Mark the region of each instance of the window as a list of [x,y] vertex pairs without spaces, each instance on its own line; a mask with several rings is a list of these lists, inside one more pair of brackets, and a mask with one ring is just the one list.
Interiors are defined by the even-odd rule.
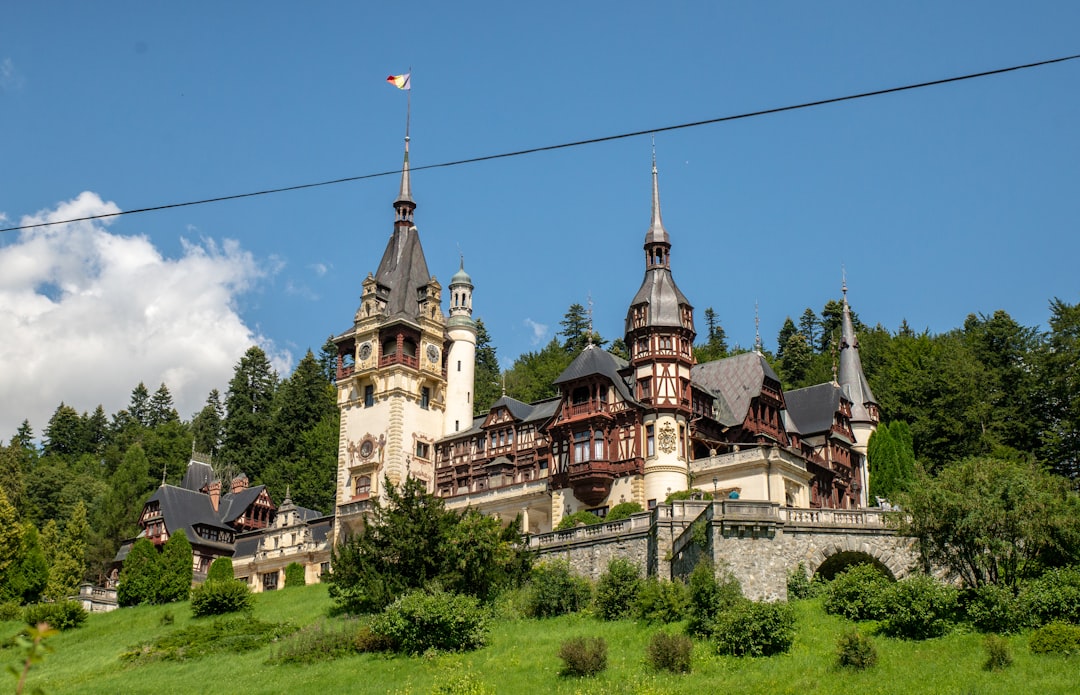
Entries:
[[594,454],[593,456],[594,460],[604,460],[604,440],[602,431],[596,430],[593,434]]
[[647,399],[651,398],[651,379],[645,378],[640,380],[640,390],[642,399]]
[[425,410],[429,409],[430,401],[430,387],[422,387],[421,392],[420,407]]
[[320,562],[320,576],[327,575],[330,573],[330,562]]
[[590,461],[590,431],[574,432],[574,463],[580,463]]
[[657,504],[657,500],[655,499],[651,499],[647,501],[647,506],[648,510],[652,510],[656,508]]
[[356,479],[355,486],[355,494],[358,495],[369,494],[371,487],[370,476],[360,476]]
[[270,572],[263,574],[262,578],[264,591],[272,591],[277,589],[278,585],[278,572]]
[[646,425],[646,455],[650,457],[655,455],[655,429],[654,425]]
[[588,512],[592,513],[601,519],[605,518],[609,510],[609,506],[605,506],[601,507],[584,510]]
[[572,397],[572,403],[575,405],[586,403],[589,399],[589,390],[585,387],[578,387],[573,390]]
[[429,445],[424,442],[416,442],[416,458],[427,459],[429,456]]
[[365,385],[364,390],[364,407],[372,407],[374,404],[373,385]]
[[457,363],[457,371],[460,372],[461,370],[462,364],[460,360],[458,360]]

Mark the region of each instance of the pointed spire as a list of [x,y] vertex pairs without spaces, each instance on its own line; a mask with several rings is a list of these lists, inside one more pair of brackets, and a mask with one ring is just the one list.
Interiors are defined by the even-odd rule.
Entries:
[[402,175],[399,195],[394,204],[396,208],[400,208],[403,204],[407,204],[415,208],[415,203],[412,198],[411,193],[411,187],[409,157],[409,147],[410,137],[406,135],[405,140],[404,155],[402,169]]
[[842,280],[842,319],[839,364],[836,379],[843,392],[852,401],[852,422],[877,422],[877,403],[862,369],[857,337],[855,333],[850,309],[847,299],[846,272]]
[[656,162],[655,140],[654,139],[652,150],[652,211],[651,224],[645,240],[646,247],[658,243],[670,245],[670,239],[662,223],[660,203],[658,188],[658,173]]
[[763,345],[760,334],[760,322],[758,301],[756,299],[755,304],[755,343],[754,352],[760,355],[763,353]]

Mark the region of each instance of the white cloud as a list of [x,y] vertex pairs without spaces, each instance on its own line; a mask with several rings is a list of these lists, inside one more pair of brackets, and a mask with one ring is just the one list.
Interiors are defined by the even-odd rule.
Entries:
[[329,270],[329,266],[323,263],[315,263],[308,266],[314,272],[317,277],[322,277],[326,275]]
[[548,331],[548,326],[534,321],[532,319],[526,318],[523,322],[528,329],[533,333],[530,341],[532,345],[537,345],[546,339]]
[[[61,224],[21,232],[17,241],[0,249],[0,406],[0,439],[8,440],[23,419],[29,419],[38,437],[61,400],[81,412],[103,405],[109,415],[127,406],[132,388],[141,381],[153,392],[163,381],[170,390],[179,413],[186,419],[200,408],[212,387],[224,390],[242,353],[253,344],[261,344],[280,370],[292,362],[288,352],[275,351],[271,343],[247,326],[237,310],[235,301],[268,271],[235,241],[183,240],[180,258],[164,258],[145,236],[120,236],[106,231],[109,219]],[[74,199],[20,220],[23,225],[119,212],[118,206],[86,191]]]
[[10,58],[5,58],[0,63],[0,93],[7,89],[18,89],[23,86],[24,80],[22,76],[16,69]]

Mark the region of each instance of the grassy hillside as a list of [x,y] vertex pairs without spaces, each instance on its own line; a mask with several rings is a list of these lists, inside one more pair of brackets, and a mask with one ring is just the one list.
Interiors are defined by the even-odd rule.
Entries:
[[[779,657],[751,659],[715,656],[705,642],[695,645],[693,672],[686,675],[657,674],[642,661],[649,636],[658,628],[627,622],[606,623],[581,615],[545,620],[503,620],[496,622],[488,647],[470,654],[414,657],[359,655],[308,665],[266,665],[280,646],[272,642],[248,653],[133,664],[122,660],[120,655],[163,635],[207,620],[193,620],[187,604],[130,608],[91,617],[82,628],[52,638],[53,653],[31,673],[27,689],[39,687],[49,694],[187,693],[372,693],[423,694],[437,692],[530,694],[535,693],[696,693],[720,691],[744,693],[909,693],[1075,693],[1079,660],[1029,654],[1026,636],[1009,638],[1015,663],[1004,672],[990,673],[981,670],[985,657],[982,634],[960,633],[924,642],[905,642],[876,637],[879,665],[861,674],[835,668],[836,637],[851,624],[824,613],[816,601],[795,602],[799,618],[796,642],[790,653]],[[304,626],[324,619],[329,602],[324,585],[258,595],[255,618]],[[561,662],[556,655],[560,642],[574,636],[603,636],[610,646],[608,671],[594,679],[560,678]],[[7,638],[22,628],[18,623],[1,623],[0,638]],[[4,666],[18,662],[16,649],[0,649]]]

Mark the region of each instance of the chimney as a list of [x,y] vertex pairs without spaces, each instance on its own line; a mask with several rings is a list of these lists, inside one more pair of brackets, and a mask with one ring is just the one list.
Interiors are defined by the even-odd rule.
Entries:
[[232,479],[230,493],[235,494],[248,488],[249,484],[249,481],[246,475],[241,474]]
[[207,485],[206,488],[214,511],[217,512],[219,508],[219,503],[221,491],[221,482],[215,480]]

